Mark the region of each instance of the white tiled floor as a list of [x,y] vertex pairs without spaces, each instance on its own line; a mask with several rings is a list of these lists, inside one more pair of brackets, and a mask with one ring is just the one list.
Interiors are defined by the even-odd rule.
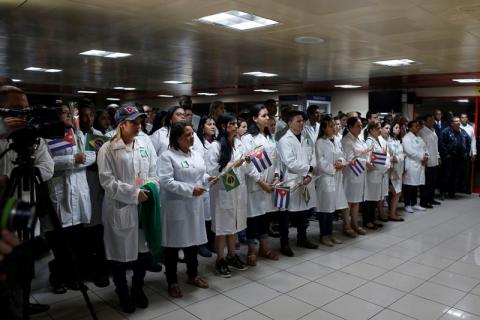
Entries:
[[[387,223],[383,229],[355,239],[344,239],[343,245],[315,250],[298,249],[291,243],[296,255],[293,259],[281,256],[279,261],[270,261],[258,258],[257,266],[243,272],[234,272],[231,279],[219,278],[213,274],[214,259],[200,259],[200,272],[209,281],[210,289],[204,290],[195,288],[185,283],[184,265],[179,268],[180,285],[184,294],[183,299],[172,299],[167,296],[164,274],[148,274],[146,280],[146,292],[150,300],[150,307],[128,315],[120,312],[113,286],[102,289],[86,284],[92,289],[89,294],[100,319],[211,320],[217,319],[244,320],[292,319],[313,320],[369,319],[376,320],[440,319],[445,320],[480,320],[480,198],[475,195],[471,197],[462,196],[460,200],[446,200],[441,206],[423,213],[406,214],[406,221],[402,223]],[[52,295],[46,286],[44,265],[40,265],[37,273],[42,275],[34,283],[33,300],[51,305],[51,311],[32,319],[90,319],[80,293],[71,291],[63,295]],[[308,233],[314,242],[318,236],[318,224],[312,222]],[[273,248],[278,249],[278,239],[270,239]],[[241,247],[241,254],[245,255],[245,247]]]

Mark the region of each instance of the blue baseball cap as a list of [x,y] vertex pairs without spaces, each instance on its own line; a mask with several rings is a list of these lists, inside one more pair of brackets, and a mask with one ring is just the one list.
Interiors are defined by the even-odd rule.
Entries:
[[135,105],[136,104],[125,104],[118,108],[116,112],[114,117],[116,122],[119,123],[126,120],[133,121],[140,117],[144,117],[148,116],[144,113],[139,112],[139,111]]

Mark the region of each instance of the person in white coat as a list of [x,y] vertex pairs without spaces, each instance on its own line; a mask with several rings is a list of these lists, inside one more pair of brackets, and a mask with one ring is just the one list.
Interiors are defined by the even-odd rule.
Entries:
[[433,204],[438,205],[442,204],[434,199],[435,189],[438,174],[438,170],[441,163],[440,155],[438,147],[438,137],[435,131],[434,124],[435,126],[433,115],[428,114],[423,117],[424,127],[420,130],[418,135],[422,138],[425,143],[429,157],[425,169],[425,184],[420,187],[420,206],[427,208],[433,208]]
[[405,220],[397,213],[398,204],[402,190],[404,167],[405,154],[404,153],[402,144],[400,140],[400,123],[394,121],[390,126],[390,136],[387,141],[388,147],[391,157],[391,164],[392,164],[389,176],[390,191],[392,195],[390,199],[389,210],[389,221],[393,221],[400,222]]
[[[248,245],[247,264],[251,266],[256,266],[256,241],[259,240],[259,255],[268,259],[274,260],[278,260],[278,254],[269,248],[268,239],[268,228],[269,226],[266,213],[274,210],[273,201],[273,185],[279,181],[278,160],[275,140],[269,130],[269,113],[267,107],[263,105],[256,105],[251,112],[251,122],[247,134],[242,137],[242,142],[246,152],[259,148],[263,148],[267,155],[272,165],[261,172],[255,171],[255,177],[247,176],[247,205],[247,226],[246,233]],[[249,165],[253,168],[253,163]]]
[[317,201],[316,199],[315,184],[312,182],[316,163],[315,156],[315,146],[312,140],[303,133],[304,119],[304,113],[298,110],[294,110],[289,112],[287,119],[289,129],[282,137],[279,141],[277,146],[280,162],[280,170],[284,179],[288,181],[287,185],[290,187],[288,210],[280,216],[280,233],[281,253],[287,256],[293,256],[294,254],[289,245],[289,228],[291,218],[297,226],[297,246],[309,249],[315,249],[319,247],[307,238],[307,228],[309,211],[316,206]]
[[327,246],[331,247],[335,244],[342,244],[340,240],[333,236],[333,213],[338,210],[344,218],[344,225],[348,218],[348,203],[344,192],[343,183],[343,171],[346,165],[341,143],[336,137],[336,123],[331,117],[327,116],[321,120],[318,138],[315,144],[317,178],[316,183],[317,201],[316,210],[320,228],[320,243]]
[[[342,145],[346,160],[349,164],[344,173],[344,180],[343,182],[345,194],[349,205],[350,220],[347,228],[343,231],[346,236],[356,238],[357,234],[365,236],[366,232],[362,227],[358,226],[358,222],[359,206],[364,200],[366,174],[366,170],[372,168],[371,164],[367,161],[369,153],[369,149],[365,142],[360,137],[362,130],[362,125],[361,120],[357,117],[350,117],[347,121],[347,126],[342,139]],[[353,167],[363,168],[363,170],[352,171]]]
[[207,191],[208,179],[212,179],[206,173],[206,165],[202,154],[190,149],[193,145],[193,128],[188,123],[180,122],[171,126],[169,147],[159,159],[157,168],[159,181],[163,191],[161,196],[162,210],[162,245],[164,249],[167,282],[169,295],[175,298],[182,297],[182,293],[178,285],[177,272],[178,253],[179,249],[183,249],[186,264],[189,283],[200,288],[208,288],[208,283],[198,276],[198,262],[197,258],[198,246],[207,242],[207,238],[205,230],[204,207],[204,201],[201,196]]
[[[118,109],[115,118],[118,125],[113,139],[104,144],[99,151],[97,159],[99,170],[99,176],[101,185],[105,191],[105,196],[103,202],[102,215],[104,227],[104,241],[106,252],[106,258],[112,262],[112,276],[123,311],[130,313],[134,312],[136,307],[143,308],[148,307],[148,300],[143,291],[143,283],[146,271],[145,257],[148,257],[144,231],[139,228],[139,213],[138,204],[148,200],[148,191],[140,189],[146,180],[157,181],[156,164],[157,157],[153,148],[137,137],[141,129],[141,121],[145,114],[139,113],[138,109],[132,106],[125,106]],[[130,264],[133,268],[131,295],[128,290],[126,275],[126,269]]]
[[379,139],[381,128],[381,124],[377,122],[370,122],[364,132],[364,135],[366,139],[366,144],[370,151],[367,160],[367,166],[369,162],[374,167],[367,170],[364,199],[366,204],[363,214],[363,227],[374,230],[384,225],[378,221],[380,213],[375,212],[378,207],[383,207],[382,202],[386,192],[384,182],[384,176],[389,166],[389,160],[385,164],[373,163],[374,152],[387,154],[386,147],[382,146]]
[[310,138],[313,142],[317,141],[317,140],[319,133],[320,127],[321,127],[319,122],[320,120],[320,109],[318,105],[310,105],[307,109],[307,118],[308,118],[305,122],[304,127],[304,131]]
[[[235,252],[236,234],[240,231],[246,229],[247,211],[247,190],[245,180],[245,176],[247,172],[247,168],[244,162],[244,149],[240,140],[236,139],[237,127],[237,120],[234,114],[228,113],[223,113],[219,117],[216,123],[219,134],[215,142],[210,145],[207,151],[206,162],[208,174],[212,176],[220,176],[227,173],[228,169],[232,169],[236,177],[230,176],[231,186],[239,185],[228,191],[227,191],[223,182],[218,182],[210,188],[210,202],[212,217],[212,231],[216,233],[215,242],[215,247],[217,255],[216,264],[216,271],[219,276],[227,278],[231,278],[231,273],[229,267],[239,270],[246,270],[248,267]],[[227,244],[227,257],[224,253],[225,241]]]
[[464,158],[464,169],[462,172],[462,177],[463,181],[460,181],[459,190],[467,194],[472,194],[472,170],[475,163],[476,158],[477,154],[477,140],[476,138],[474,124],[470,124],[468,114],[464,113],[460,113],[460,120],[461,124],[460,128],[464,130],[469,136],[471,141],[470,146],[470,154]]
[[412,120],[407,124],[408,132],[402,139],[402,143],[405,154],[405,171],[403,184],[404,184],[403,190],[404,194],[405,211],[411,213],[415,211],[425,211],[425,208],[417,204],[417,198],[418,186],[425,185],[425,167],[428,161],[429,156],[425,142],[418,135],[420,130],[420,126],[417,120]]

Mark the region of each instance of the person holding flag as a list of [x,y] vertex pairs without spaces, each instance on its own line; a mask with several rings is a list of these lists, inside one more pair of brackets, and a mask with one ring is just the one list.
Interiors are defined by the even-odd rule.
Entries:
[[364,201],[365,183],[366,170],[374,167],[367,161],[369,154],[369,149],[365,142],[360,137],[362,130],[362,125],[361,120],[357,117],[350,117],[347,121],[347,126],[342,139],[342,145],[348,165],[348,169],[344,173],[344,190],[349,205],[350,219],[349,228],[344,229],[344,234],[349,237],[356,237],[357,234],[365,236],[366,232],[362,227],[358,226],[358,221],[359,207],[360,203]]
[[277,154],[275,141],[269,130],[269,115],[267,107],[263,105],[257,105],[253,109],[250,123],[247,134],[242,137],[242,142],[247,153],[252,150],[255,151],[250,155],[251,161],[249,165],[254,171],[256,175],[247,176],[247,227],[246,231],[248,246],[247,264],[250,266],[256,266],[256,240],[259,240],[259,255],[268,259],[274,260],[278,260],[278,254],[270,249],[268,243],[268,221],[266,215],[267,212],[274,211],[273,198],[274,185],[279,181],[279,174],[277,162]]
[[316,160],[316,165],[318,177],[316,184],[317,199],[316,210],[320,228],[320,244],[331,247],[335,244],[341,244],[342,242],[333,236],[333,214],[337,209],[342,214],[344,223],[344,229],[348,228],[347,220],[348,222],[348,205],[343,186],[343,171],[346,166],[346,162],[340,141],[336,137],[336,123],[331,117],[327,116],[321,119],[318,139],[315,144]]
[[281,250],[282,254],[292,257],[294,254],[290,247],[288,235],[289,231],[290,218],[294,220],[297,228],[297,246],[309,249],[315,249],[319,246],[309,241],[307,237],[307,228],[309,211],[316,206],[317,200],[315,189],[315,185],[313,182],[314,168],[316,164],[314,145],[309,136],[303,133],[303,129],[305,117],[303,112],[296,110],[292,110],[287,115],[288,130],[280,139],[278,143],[278,152],[281,163],[281,169],[283,176],[288,182],[287,184],[290,188],[290,196],[288,210],[281,215],[280,220],[280,234]]
[[[242,261],[235,251],[236,233],[246,229],[247,211],[247,190],[245,180],[245,175],[248,170],[244,162],[244,146],[236,137],[237,131],[237,118],[231,113],[222,113],[216,122],[217,128],[219,133],[216,139],[206,151],[206,158],[207,173],[212,176],[218,176],[221,181],[210,188],[210,204],[212,216],[212,231],[216,234],[215,245],[217,256],[215,269],[218,275],[225,278],[231,278],[230,267],[239,270],[248,270],[246,263]],[[224,253],[225,241],[227,245],[227,257]]]
[[379,207],[383,207],[381,203],[384,197],[385,190],[382,189],[385,187],[383,181],[386,171],[389,167],[390,163],[387,155],[386,148],[382,147],[379,139],[381,128],[381,124],[377,122],[372,122],[368,124],[364,134],[366,138],[366,144],[370,151],[369,155],[369,159],[367,159],[367,164],[369,163],[374,167],[367,171],[366,179],[364,199],[367,204],[363,213],[363,226],[369,229],[374,230],[384,225],[381,222],[377,221],[380,213],[376,214],[376,209]]

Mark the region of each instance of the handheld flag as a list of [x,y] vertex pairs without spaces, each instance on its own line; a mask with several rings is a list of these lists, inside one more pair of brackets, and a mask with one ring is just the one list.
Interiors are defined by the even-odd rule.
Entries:
[[75,136],[74,132],[72,128],[70,128],[65,130],[65,136],[62,138],[50,140],[48,142],[48,148],[51,153],[57,152],[75,146],[76,142]]
[[87,141],[85,150],[88,151],[94,151],[98,152],[99,150],[105,142],[109,141],[111,138],[103,136],[90,134],[87,134],[87,138],[86,139]]
[[374,164],[383,165],[383,167],[386,163],[387,158],[387,154],[386,153],[378,152],[373,151],[371,155],[371,163]]
[[360,176],[365,170],[365,168],[358,160],[354,159],[349,163],[349,167],[356,176]]
[[228,192],[234,189],[240,185],[240,182],[237,176],[231,167],[226,173],[220,176],[223,183],[226,191]]
[[288,209],[290,194],[290,187],[286,187],[282,186],[283,187],[276,187],[275,190],[274,202],[274,206],[281,209]]
[[254,165],[258,172],[262,172],[268,168],[272,165],[272,163],[265,149],[261,149],[250,154],[250,159]]

